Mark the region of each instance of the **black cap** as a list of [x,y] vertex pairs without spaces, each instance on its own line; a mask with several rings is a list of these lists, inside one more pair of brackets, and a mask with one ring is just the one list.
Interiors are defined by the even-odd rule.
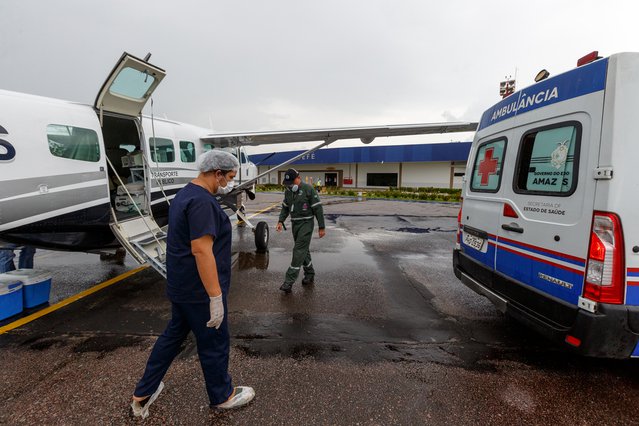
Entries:
[[293,182],[299,175],[298,171],[292,168],[291,168],[286,171],[286,172],[284,176],[283,184],[285,185],[289,185],[293,184]]

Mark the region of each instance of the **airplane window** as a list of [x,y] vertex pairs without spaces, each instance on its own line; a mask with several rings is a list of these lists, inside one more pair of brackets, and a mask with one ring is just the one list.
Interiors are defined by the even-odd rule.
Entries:
[[150,137],[149,141],[151,156],[152,161],[157,161],[155,162],[162,163],[171,162],[175,161],[175,155],[173,143],[170,139],[162,138],[156,138]]
[[187,141],[180,141],[180,156],[182,162],[190,163],[195,162],[195,146],[193,142]]
[[121,70],[109,88],[109,92],[113,94],[127,97],[139,100],[143,99],[149,89],[155,81],[154,77],[148,74],[129,67],[128,67]]
[[64,125],[52,124],[47,126],[47,133],[49,150],[54,156],[77,160],[95,162],[99,161],[100,155],[99,143],[97,133],[93,130]]

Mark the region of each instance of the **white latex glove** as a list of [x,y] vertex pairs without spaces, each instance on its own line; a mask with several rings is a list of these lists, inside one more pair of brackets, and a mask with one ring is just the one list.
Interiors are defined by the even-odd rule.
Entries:
[[214,297],[210,297],[210,320],[206,323],[207,327],[213,327],[219,329],[224,317],[224,308],[222,299],[222,295]]

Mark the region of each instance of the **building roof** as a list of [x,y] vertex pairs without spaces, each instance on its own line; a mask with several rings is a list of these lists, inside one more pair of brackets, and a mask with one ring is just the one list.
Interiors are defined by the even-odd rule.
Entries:
[[[408,145],[372,146],[339,148],[329,148],[321,149],[300,159],[292,164],[321,164],[354,163],[403,162],[432,162],[455,161],[467,161],[472,142],[453,142],[447,143]],[[257,165],[271,166],[280,164],[295,156],[305,152],[301,150],[297,151],[279,152],[265,154],[251,154],[251,161]]]

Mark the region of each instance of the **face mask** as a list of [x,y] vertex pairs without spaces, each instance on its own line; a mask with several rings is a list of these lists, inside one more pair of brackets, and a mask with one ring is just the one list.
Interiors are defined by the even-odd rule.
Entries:
[[293,192],[297,192],[299,188],[297,184],[293,184],[295,185],[289,186],[289,189]]
[[224,186],[223,187],[218,179],[218,187],[216,193],[218,195],[225,195],[231,192],[232,190],[232,185],[224,178],[225,182],[226,180],[226,185]]

